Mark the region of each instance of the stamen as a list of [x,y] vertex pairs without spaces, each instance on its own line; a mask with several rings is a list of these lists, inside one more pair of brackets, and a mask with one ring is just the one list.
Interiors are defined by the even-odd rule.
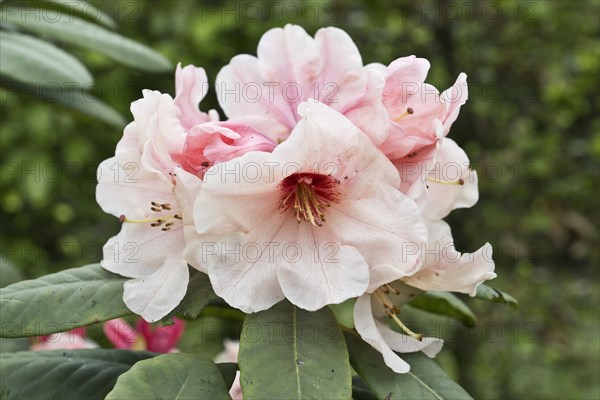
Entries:
[[453,185],[464,185],[465,181],[461,178],[457,180],[453,181],[439,180],[427,177],[427,181],[440,184]]
[[397,289],[393,287],[388,284],[386,284],[382,287],[384,287],[390,291],[392,291],[394,294],[399,295],[400,293],[401,292]]
[[322,226],[325,221],[325,208],[330,207],[332,202],[339,202],[339,196],[337,185],[341,182],[332,176],[312,173],[295,173],[285,178],[280,184],[280,188],[283,193],[278,208],[284,212],[290,208],[293,207],[295,217],[298,223],[305,221],[317,226]]
[[393,319],[404,332],[410,336],[418,340],[418,341],[422,341],[423,339],[423,334],[418,334],[409,329],[406,325],[404,325],[401,321],[395,314],[388,315],[388,316]]
[[408,107],[404,113],[399,116],[395,118],[393,118],[393,121],[397,122],[406,117],[409,115],[415,114],[414,113],[414,109],[410,107]]
[[[170,215],[164,215],[157,217],[152,218],[132,219],[128,218],[123,214],[119,216],[120,223],[149,223],[151,227],[158,227],[163,226],[163,223],[167,222],[162,229],[164,231],[168,231],[175,223],[175,221],[166,222],[171,219],[180,220],[184,219],[178,214]],[[151,205],[150,209],[154,212],[162,212],[166,210],[171,210],[171,205],[168,203],[161,203],[150,201]]]
[[130,219],[125,216],[126,215],[121,215],[119,219],[120,219],[120,222],[125,223],[153,223],[151,222],[161,223],[165,220],[173,218],[179,219],[177,215],[167,216],[163,216],[155,218],[141,219]]
[[382,306],[386,315],[387,316],[395,321],[398,326],[407,334],[412,337],[420,341],[424,340],[423,339],[423,334],[418,334],[409,329],[397,316],[401,311],[394,305],[390,301],[385,294],[385,290],[392,290],[396,294],[400,294],[400,292],[394,288],[386,284],[373,292],[376,298]]

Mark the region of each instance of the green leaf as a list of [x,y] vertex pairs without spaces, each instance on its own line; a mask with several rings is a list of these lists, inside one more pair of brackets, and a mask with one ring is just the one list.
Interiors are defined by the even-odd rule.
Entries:
[[36,13],[18,15],[2,12],[0,16],[2,20],[11,23],[29,31],[65,43],[87,48],[103,54],[123,64],[147,71],[160,72],[172,69],[171,63],[161,55],[148,47],[96,25],[75,17],[71,17],[55,22],[44,19],[36,18]]
[[229,388],[225,384],[223,377],[214,362],[195,354],[174,353],[161,355],[149,360],[142,361],[133,366],[128,372],[119,377],[114,388],[107,396],[107,400],[120,399],[142,399],[146,400],[155,399],[230,399],[228,392]]
[[370,389],[358,375],[352,376],[352,400],[377,400],[377,398]]
[[207,275],[192,268],[190,268],[190,278],[185,296],[178,306],[173,311],[163,318],[163,322],[171,321],[176,314],[181,313],[186,317],[196,319],[200,313],[209,303],[212,300],[218,298],[214,291]]
[[518,301],[513,297],[507,293],[503,292],[499,290],[488,286],[484,284],[480,284],[477,288],[476,298],[509,305],[515,310],[518,310]]
[[13,82],[6,78],[2,83],[5,88],[19,95],[31,96],[36,100],[43,100],[49,103],[66,107],[81,112],[118,128],[122,129],[126,122],[122,115],[114,109],[89,93],[74,87],[55,87],[55,85],[50,85],[42,87],[23,83]]
[[87,93],[76,90],[68,93],[54,90],[46,90],[41,97],[50,102],[53,102],[76,110],[121,129],[126,123],[124,117],[113,108],[108,105],[97,98]]
[[131,366],[139,361],[153,357],[154,353],[122,350],[92,349],[66,351],[65,350],[5,353],[0,354],[0,398],[5,399],[103,399],[114,386],[119,376],[129,370]]
[[43,0],[49,3],[54,4],[61,8],[67,10],[68,14],[59,14],[55,16],[51,15],[47,16],[46,19],[54,21],[58,21],[59,18],[70,18],[74,13],[96,21],[110,28],[116,28],[116,23],[110,16],[88,2],[81,0],[74,1],[72,0]]
[[309,312],[298,308],[285,301],[265,311],[248,315],[245,319],[240,343],[239,364],[244,400],[272,398],[301,399],[316,398],[347,399],[351,397],[351,370],[348,359],[348,354],[343,336],[332,312],[327,307],[315,312]]
[[234,382],[236,374],[239,369],[237,363],[217,363],[216,365],[220,372],[224,380],[226,387],[230,388]]
[[51,87],[56,86],[60,88],[78,86],[90,86],[93,82],[93,78],[85,67],[77,59],[55,46],[39,39],[14,32],[0,31],[0,73],[15,80],[26,83]]
[[436,291],[431,291],[425,293],[409,303],[410,306],[434,313],[451,317],[461,321],[465,326],[476,326],[476,317],[469,307],[460,299],[452,293]]
[[66,270],[53,274],[44,276],[37,279],[22,281],[0,289],[0,313],[2,320],[0,327],[0,337],[16,337],[37,336],[60,332],[127,315],[131,313],[122,301],[124,277],[106,271],[96,264]]
[[410,373],[398,374],[385,365],[382,355],[361,339],[358,335],[353,332],[345,331],[344,335],[347,342],[352,366],[379,399],[441,400],[450,399],[454,400],[461,399],[473,399],[468,393],[445,374],[441,368],[432,360],[420,352],[402,354],[401,356],[411,367]]

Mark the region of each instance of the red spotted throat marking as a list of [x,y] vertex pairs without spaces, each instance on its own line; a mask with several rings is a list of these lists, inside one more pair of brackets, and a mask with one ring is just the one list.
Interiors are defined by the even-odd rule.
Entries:
[[322,226],[325,221],[325,209],[340,200],[340,194],[338,188],[340,181],[332,176],[308,172],[306,173],[295,173],[288,176],[281,181],[279,185],[281,192],[281,199],[278,208],[284,212],[293,207],[295,216],[298,223],[305,221],[317,226]]

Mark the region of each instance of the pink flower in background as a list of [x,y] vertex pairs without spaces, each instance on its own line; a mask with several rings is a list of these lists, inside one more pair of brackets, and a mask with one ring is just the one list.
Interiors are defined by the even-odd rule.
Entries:
[[[239,345],[240,347],[239,341],[234,341],[229,339],[225,339],[223,345],[224,343],[224,350],[215,357],[214,361],[217,363],[238,363]],[[242,390],[240,380],[240,372],[241,371],[237,370],[235,378],[229,391],[232,400],[242,400],[243,398]]]
[[407,244],[426,242],[426,228],[415,203],[399,191],[399,177],[397,171],[385,156],[350,120],[326,105],[312,101],[300,105],[300,113],[303,117],[286,141],[276,147],[273,153],[251,152],[231,161],[217,165],[207,171],[194,208],[194,217],[204,245],[191,249],[205,262],[215,292],[233,306],[247,312],[256,312],[270,307],[285,297],[301,308],[313,310],[363,294],[368,284],[370,267],[385,264],[396,271],[399,277],[411,275],[418,269],[418,256],[405,253]]
[[78,328],[65,332],[56,333],[49,335],[36,337],[30,348],[33,351],[66,349],[70,350],[81,349],[91,349],[100,347],[93,341],[86,338],[86,328]]
[[154,327],[144,320],[140,318],[137,322],[135,328],[128,324],[124,319],[118,318],[104,323],[103,328],[105,334],[109,341],[118,349],[145,350],[153,352],[164,353],[177,352],[176,346],[180,339],[185,327],[185,322],[177,318],[173,319],[174,324],[167,326],[156,326]]
[[274,28],[265,33],[258,44],[257,57],[245,54],[235,56],[217,75],[216,87],[220,105],[229,118],[252,116],[266,117],[279,127],[278,140],[285,140],[302,117],[297,111],[300,103],[310,98],[315,99],[345,115],[378,145],[385,140],[389,126],[387,113],[382,103],[381,95],[385,80],[379,71],[363,67],[361,55],[351,38],[343,30],[333,27],[319,29],[314,38],[310,37],[302,27],[288,24],[283,28]]

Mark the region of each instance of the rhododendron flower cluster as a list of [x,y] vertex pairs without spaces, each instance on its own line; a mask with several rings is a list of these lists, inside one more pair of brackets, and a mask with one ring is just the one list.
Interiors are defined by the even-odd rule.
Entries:
[[409,366],[395,352],[422,351],[432,357],[441,349],[442,340],[423,337],[407,328],[398,316],[400,305],[426,290],[454,291],[474,295],[478,284],[495,276],[489,243],[472,254],[460,254],[454,247],[450,227],[442,220],[455,208],[470,207],[478,201],[477,178],[464,151],[453,140],[446,138],[468,96],[466,74],[460,74],[453,85],[442,93],[425,82],[430,62],[414,56],[402,57],[388,64],[363,64],[360,53],[350,37],[338,28],[322,28],[312,38],[299,26],[289,25],[266,32],[258,44],[257,56],[237,55],[218,73],[214,87],[224,116],[213,110],[202,112],[198,107],[210,86],[204,69],[193,66],[177,67],[175,74],[175,97],[150,90],[131,106],[133,117],[117,146],[115,156],[100,164],[97,199],[102,208],[122,220],[122,231],[104,246],[103,268],[130,278],[124,285],[124,303],[150,323],[161,319],[173,310],[185,296],[189,279],[188,265],[209,276],[213,291],[230,305],[248,313],[265,310],[284,299],[310,312],[355,298],[354,320],[357,332],[384,356],[385,363],[396,372],[408,372]]

